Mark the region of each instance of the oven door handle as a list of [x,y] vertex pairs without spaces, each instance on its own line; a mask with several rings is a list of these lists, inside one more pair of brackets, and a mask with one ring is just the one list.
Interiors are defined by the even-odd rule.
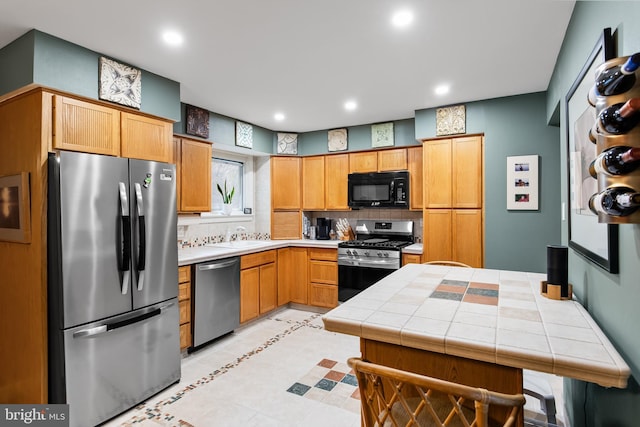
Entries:
[[398,269],[397,265],[389,263],[387,260],[380,260],[378,261],[374,260],[352,259],[338,259],[338,266],[342,265],[345,266],[366,267],[373,268]]

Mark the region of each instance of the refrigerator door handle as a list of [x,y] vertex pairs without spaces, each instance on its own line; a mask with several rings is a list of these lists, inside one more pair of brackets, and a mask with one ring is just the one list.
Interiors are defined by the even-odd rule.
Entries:
[[105,332],[107,332],[107,325],[102,325],[95,327],[78,331],[74,333],[73,334],[73,338],[81,338],[93,336],[101,334]]
[[121,292],[124,296],[127,292],[130,279],[131,243],[131,225],[129,213],[129,208],[126,184],[120,181],[119,186],[119,193],[121,209],[122,229],[124,244],[122,250],[122,258],[121,269],[123,273],[122,275]]
[[144,209],[141,187],[139,183],[135,183],[136,202],[138,217],[139,243],[138,264],[137,268],[139,275],[137,289],[138,291],[142,291],[144,284],[144,275],[146,255],[146,237]]
[[232,265],[238,261],[234,259],[230,261],[218,263],[206,264],[202,265],[198,265],[198,269],[201,271],[219,269],[227,267]]
[[162,306],[135,317],[124,320],[116,321],[112,323],[104,324],[90,328],[77,331],[73,333],[73,338],[81,338],[94,337],[101,334],[137,323],[141,322],[159,315],[164,311],[173,306],[176,302],[171,302]]

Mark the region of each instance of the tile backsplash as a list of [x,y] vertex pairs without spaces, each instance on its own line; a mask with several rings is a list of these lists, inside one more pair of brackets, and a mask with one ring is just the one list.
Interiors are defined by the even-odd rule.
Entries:
[[266,232],[257,232],[253,231],[253,222],[243,223],[239,226],[236,224],[231,225],[228,223],[193,223],[178,225],[178,231],[177,236],[178,244],[178,248],[196,247],[211,243],[219,243],[224,241],[228,233],[230,233],[230,240],[270,240],[270,233]]
[[[202,246],[206,244],[223,242],[228,232],[230,233],[230,240],[270,240],[270,226],[262,221],[253,221],[233,223],[215,222],[211,223],[192,221],[179,221],[178,230],[178,248],[184,248]],[[394,209],[362,209],[350,211],[305,211],[304,213],[311,225],[315,225],[317,218],[332,218],[332,228],[335,232],[335,221],[339,218],[346,218],[354,230],[358,219],[387,220],[410,220],[414,222],[414,238],[416,243],[422,243],[422,212]]]

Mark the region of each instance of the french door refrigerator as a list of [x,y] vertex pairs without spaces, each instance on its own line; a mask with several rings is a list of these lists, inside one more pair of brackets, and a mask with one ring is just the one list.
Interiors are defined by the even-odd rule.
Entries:
[[48,155],[48,251],[49,403],[69,403],[70,426],[94,426],[132,407],[180,379],[177,237],[175,166],[171,164],[64,151]]

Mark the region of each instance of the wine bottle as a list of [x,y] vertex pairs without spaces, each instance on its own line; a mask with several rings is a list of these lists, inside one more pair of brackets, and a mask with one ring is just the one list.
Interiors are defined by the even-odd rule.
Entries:
[[595,83],[588,95],[589,103],[595,107],[597,96],[610,96],[620,94],[625,92],[633,87],[636,81],[635,71],[640,67],[640,51],[628,58],[624,64],[611,67],[600,73],[596,78]]
[[626,187],[609,187],[602,192],[593,195],[589,201],[589,207],[594,214],[603,213],[612,216],[627,216],[635,212],[640,206],[640,193],[635,192],[633,189]]
[[640,114],[637,113],[640,108],[640,98],[630,98],[627,102],[614,104],[602,110],[599,115],[598,120],[598,126],[599,130],[618,135],[626,133],[633,129],[640,120]]
[[616,146],[603,151],[589,166],[589,171],[592,177],[597,178],[597,174],[601,173],[611,176],[628,174],[636,169],[640,164],[640,147]]

